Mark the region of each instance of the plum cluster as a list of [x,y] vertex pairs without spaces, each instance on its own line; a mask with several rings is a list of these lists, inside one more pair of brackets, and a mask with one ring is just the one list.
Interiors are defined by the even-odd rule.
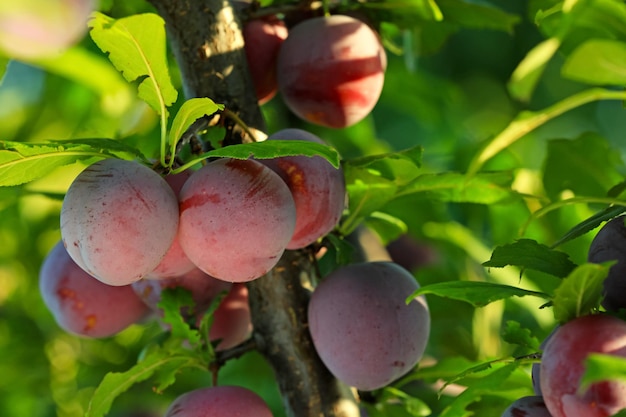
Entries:
[[[109,336],[135,322],[145,314],[145,307],[159,314],[157,306],[163,288],[182,287],[193,293],[195,310],[185,313],[199,319],[220,291],[229,291],[216,313],[211,339],[220,341],[219,348],[227,349],[246,339],[251,330],[246,287],[238,284],[259,278],[274,267],[285,250],[306,247],[328,233],[337,225],[345,205],[345,186],[342,172],[321,157],[294,156],[261,161],[253,160],[217,159],[196,170],[163,177],[146,166],[131,161],[107,159],[92,164],[79,174],[68,190],[63,202],[60,216],[62,243],[50,253],[40,273],[41,290],[45,301],[62,328],[77,334],[95,337]],[[317,136],[296,129],[288,129],[274,134],[267,140],[290,139],[323,142]],[[115,316],[106,313],[113,308],[114,300],[124,297],[133,313],[117,308]]]
[[312,123],[333,128],[344,128],[357,123],[370,113],[377,102],[382,90],[387,62],[385,52],[376,32],[361,20],[346,15],[333,15],[308,19],[297,24],[288,30],[283,22],[275,18],[249,21],[244,27],[245,50],[251,74],[259,102],[266,103],[279,91],[287,107],[300,118]]

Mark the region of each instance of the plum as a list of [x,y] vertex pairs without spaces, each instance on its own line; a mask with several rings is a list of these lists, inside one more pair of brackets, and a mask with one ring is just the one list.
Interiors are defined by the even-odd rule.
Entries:
[[[338,223],[345,207],[346,189],[342,170],[334,167],[323,157],[290,156],[278,158],[261,160],[264,164],[280,175],[288,186],[295,201],[296,213],[296,223],[294,233],[286,249],[297,249],[302,248],[312,243],[332,230]],[[269,136],[267,140],[301,140],[324,144],[322,140],[310,133],[299,129],[284,129]]]
[[341,15],[335,15],[327,17],[318,17],[306,20],[293,27],[280,49],[277,66],[277,81],[282,97],[289,109],[301,118],[315,124],[333,128],[342,128],[350,126],[360,121],[371,112],[378,100],[382,90],[387,62],[386,55],[378,36],[366,23],[352,17]]
[[420,287],[414,277],[406,270],[393,262],[370,262],[347,265],[332,272],[313,291],[308,310],[310,332],[315,348],[326,367],[340,380],[360,390],[371,390],[383,387],[408,372],[421,358],[425,350],[430,330],[430,315],[424,296],[419,296],[407,305],[404,301]]

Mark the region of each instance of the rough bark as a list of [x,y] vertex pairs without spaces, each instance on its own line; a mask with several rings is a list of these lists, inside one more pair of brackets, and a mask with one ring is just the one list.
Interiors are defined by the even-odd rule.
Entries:
[[[249,284],[251,310],[257,346],[275,371],[288,417],[359,417],[359,412],[350,389],[335,379],[322,364],[311,342],[307,327],[306,313],[310,292],[306,286],[314,272],[313,262],[307,251],[287,251],[275,268],[265,276]],[[227,0],[149,0],[165,20],[168,38],[180,68],[186,97],[209,97],[218,103],[222,103],[249,126],[264,131],[264,124],[246,64],[240,20]],[[242,133],[231,129],[234,136]]]

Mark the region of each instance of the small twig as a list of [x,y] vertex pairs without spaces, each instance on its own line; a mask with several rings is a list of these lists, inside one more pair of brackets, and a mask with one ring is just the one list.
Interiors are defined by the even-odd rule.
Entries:
[[226,108],[223,109],[222,114],[236,123],[248,136],[254,143],[259,141],[255,134],[254,134],[250,128],[238,115]]
[[257,349],[257,345],[254,338],[250,338],[238,345],[229,349],[221,351],[216,351],[216,355],[215,360],[211,363],[218,368],[224,365],[228,360],[237,359],[244,355],[244,354]]

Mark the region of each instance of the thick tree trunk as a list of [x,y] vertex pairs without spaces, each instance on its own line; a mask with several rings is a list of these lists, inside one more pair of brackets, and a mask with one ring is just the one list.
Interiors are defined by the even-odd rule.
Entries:
[[[306,286],[314,272],[313,261],[306,251],[288,251],[269,274],[248,284],[257,347],[274,369],[283,397],[287,415],[295,417],[359,417],[359,412],[350,389],[335,379],[322,364],[311,342],[307,327],[306,312],[310,293]],[[207,97],[225,105],[249,126],[264,131],[264,124],[246,64],[240,20],[228,0],[149,0],[165,20],[169,41],[180,66],[186,97]]]

